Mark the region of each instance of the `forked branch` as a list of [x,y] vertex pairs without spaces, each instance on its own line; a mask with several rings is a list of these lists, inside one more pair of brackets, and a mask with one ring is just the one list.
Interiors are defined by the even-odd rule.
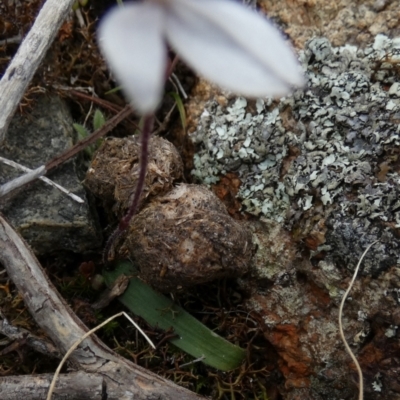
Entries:
[[[85,334],[88,329],[75,315],[58,293],[42,269],[36,258],[23,240],[0,214],[0,261],[6,269],[9,276],[16,286],[32,316],[41,328],[45,330],[60,351],[64,353],[71,347],[73,343]],[[95,336],[90,336],[70,355],[70,360],[75,369],[88,373],[102,374],[104,391],[108,400],[127,399],[145,400],[150,398],[167,399],[197,400],[201,397],[162,378],[132,363],[116,354],[106,346]]]

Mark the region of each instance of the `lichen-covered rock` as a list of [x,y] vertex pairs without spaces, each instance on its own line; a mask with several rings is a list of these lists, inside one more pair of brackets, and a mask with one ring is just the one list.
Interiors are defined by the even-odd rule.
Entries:
[[[92,162],[85,179],[85,186],[102,201],[105,208],[111,208],[120,218],[128,209],[135,191],[139,171],[140,139],[136,136],[124,138],[110,138],[104,141]],[[183,168],[182,161],[176,148],[168,141],[158,136],[152,136],[149,143],[149,160],[144,188],[140,205],[154,196],[168,192],[172,187],[175,180],[182,178]]]
[[[363,50],[353,47],[333,48],[326,39],[312,39],[300,56],[309,83],[306,91],[297,91],[276,104],[269,100],[258,100],[253,103],[241,98],[230,98],[226,106],[216,101],[209,101],[192,136],[199,149],[195,156],[193,175],[206,184],[214,183],[227,172],[236,172],[243,183],[238,194],[246,211],[284,224],[294,232],[297,240],[311,241],[316,226],[320,220],[325,221],[332,239],[327,245],[332,256],[353,268],[367,244],[379,238],[384,244],[370,252],[366,259],[366,271],[375,274],[392,264],[399,262],[399,246],[395,237],[400,226],[400,178],[398,164],[400,138],[398,121],[400,116],[400,92],[396,79],[397,69],[393,64],[400,56],[400,40],[391,40],[380,34],[372,45]],[[320,237],[320,242],[314,243],[313,250],[324,243],[326,237]],[[342,239],[337,238],[338,232],[346,233]]]
[[249,221],[247,225],[253,233],[253,241],[256,247],[256,251],[253,257],[250,270],[252,277],[256,282],[257,287],[261,288],[270,286],[278,283],[282,284],[290,279],[295,273],[295,266],[302,258],[291,235],[279,223],[261,218],[257,221]]
[[[338,307],[349,282],[335,265],[324,262],[316,269],[307,259],[293,265],[287,264],[284,282],[278,279],[265,290],[254,281],[247,281],[246,285],[254,292],[246,301],[246,309],[258,312],[264,323],[261,327],[267,340],[272,344],[280,356],[279,368],[286,381],[279,390],[285,399],[298,399],[337,400],[347,398],[357,398],[357,372],[339,336],[338,319]],[[373,399],[390,400],[400,398],[400,368],[398,364],[398,356],[400,349],[398,328],[400,321],[400,268],[393,267],[375,279],[364,277],[358,279],[351,293],[351,299],[346,302],[344,310],[343,329],[350,346],[357,357],[364,375],[365,391],[364,399]]]
[[[398,356],[400,349],[399,315],[400,217],[400,89],[400,40],[378,35],[373,44],[363,49],[350,46],[335,48],[324,38],[309,40],[300,56],[308,82],[306,89],[275,102],[271,100],[250,101],[227,95],[224,103],[220,97],[208,102],[192,135],[198,151],[195,156],[193,174],[199,181],[210,184],[219,180],[221,175],[234,172],[242,183],[238,196],[247,212],[274,221],[289,232],[285,244],[303,255],[302,261],[291,256],[280,263],[269,253],[256,255],[250,279],[240,281],[251,294],[246,302],[248,311],[257,311],[265,323],[260,327],[279,354],[279,368],[285,379],[279,390],[285,400],[303,398],[334,400],[357,397],[356,371],[340,339],[337,320],[339,304],[361,255],[368,245],[378,239],[365,258],[350,299],[346,302],[344,314],[344,333],[361,364],[365,379],[365,399],[391,400],[400,396]],[[269,242],[268,236],[264,241],[259,239],[259,246]],[[282,275],[278,272],[277,263],[282,269]]]
[[252,234],[247,228],[230,217],[221,201],[209,190],[205,186],[181,184],[164,196],[159,196],[153,199],[131,222],[126,235],[125,241],[120,250],[121,256],[129,256],[136,260],[140,269],[140,277],[145,281],[163,292],[173,291],[225,277],[237,277],[247,273],[253,253]]

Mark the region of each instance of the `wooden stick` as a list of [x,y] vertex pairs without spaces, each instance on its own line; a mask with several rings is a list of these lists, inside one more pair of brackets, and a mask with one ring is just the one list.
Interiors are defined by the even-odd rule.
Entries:
[[[87,327],[80,321],[61,297],[47,277],[34,255],[25,242],[12,228],[0,213],[0,263],[6,268],[8,275],[16,286],[32,316],[38,324],[48,335],[61,352],[65,353],[74,343],[88,331]],[[86,339],[70,356],[73,367],[88,373],[97,373],[103,375],[103,397],[109,400],[130,399],[140,400],[157,399],[171,400],[175,399],[186,400],[199,400],[201,397],[177,385],[146,370],[119,356],[102,343],[96,336],[92,335]]]
[[[76,202],[84,204],[84,200],[78,196],[74,194],[67,189],[60,185],[41,175],[46,172],[44,166],[40,167],[36,172],[14,161],[5,158],[0,156],[0,162],[1,162],[12,167],[23,171],[27,173],[32,173],[33,175],[32,180],[36,179],[38,175],[39,179],[51,186],[52,186],[64,193]],[[14,187],[7,186],[7,184],[0,186],[0,197],[4,196],[10,191],[14,190]],[[22,183],[24,184],[31,182],[27,180],[27,182]]]
[[120,316],[125,316],[135,327],[140,333],[146,339],[153,349],[156,349],[153,343],[138,325],[124,312],[119,313],[114,315],[94,328],[87,332],[86,332],[84,336],[74,343],[64,356],[59,365],[53,377],[47,396],[47,400],[51,400],[53,393],[55,389],[58,377],[63,366],[66,361],[73,351],[77,349],[80,344],[88,337],[95,332],[111,321]]
[[[82,400],[98,400],[102,398],[104,379],[101,374],[90,374],[83,372],[72,372],[70,373],[61,375],[57,383],[53,400],[70,399],[78,398]],[[52,378],[52,374],[42,374],[30,376],[26,375],[18,376],[0,377],[1,397],[2,400],[13,400],[17,399],[32,400],[44,400]]]
[[2,78],[0,82],[0,143],[4,141],[7,130],[14,113],[44,56],[54,39],[67,15],[68,15],[75,0],[47,0],[41,9],[32,27],[24,39]]
[[10,340],[19,341],[25,341],[26,345],[30,347],[37,352],[44,354],[49,357],[63,358],[62,357],[57,348],[49,341],[41,338],[32,334],[26,329],[14,326],[5,318],[0,311],[0,334],[7,336]]
[[[86,138],[81,140],[72,147],[61,154],[55,157],[47,163],[15,179],[0,186],[0,203],[4,203],[10,199],[12,195],[17,193],[23,186],[46,174],[51,170],[57,167],[74,156],[89,145],[93,143],[113,129],[124,119],[134,111],[127,105],[115,116],[109,120],[100,128]],[[4,200],[1,198],[7,196]]]

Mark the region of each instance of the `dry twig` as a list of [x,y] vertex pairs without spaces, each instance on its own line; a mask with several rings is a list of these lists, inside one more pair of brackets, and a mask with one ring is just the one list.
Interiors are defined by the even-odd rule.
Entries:
[[19,341],[24,340],[27,345],[36,351],[51,357],[61,358],[60,354],[53,344],[45,340],[30,333],[28,330],[11,325],[7,319],[6,320],[0,311],[0,333],[5,336],[12,340]]
[[[7,270],[8,275],[15,284],[32,316],[41,328],[45,330],[58,349],[64,354],[81,337],[85,335],[88,330],[84,324],[80,321],[61,297],[47,277],[37,260],[24,241],[12,228],[0,214],[0,261]],[[71,355],[70,359],[74,368],[92,374],[102,374],[103,398],[110,400],[128,399],[145,400],[151,398],[193,400],[200,399],[199,396],[164,379],[142,368],[119,356],[102,343],[98,338],[93,335],[85,340]],[[0,385],[3,385],[4,378],[0,378]],[[3,396],[2,400],[7,400]]]
[[22,98],[37,69],[54,39],[65,18],[68,15],[75,0],[47,0],[41,9],[31,29],[21,44],[16,54],[10,63],[0,82],[0,144],[4,139],[10,122],[16,109]]
[[41,177],[53,169],[60,165],[74,156],[82,150],[99,139],[110,131],[124,119],[133,112],[130,106],[128,105],[119,113],[105,123],[102,127],[86,138],[80,141],[70,149],[52,159],[48,163],[17,178],[1,186],[0,187],[0,198],[6,195],[10,196],[10,193],[13,192],[36,179]]
[[114,315],[94,328],[87,332],[80,338],[74,343],[64,356],[59,365],[55,373],[51,384],[49,390],[47,397],[47,400],[51,400],[53,392],[55,388],[56,382],[61,370],[61,369],[65,362],[72,353],[73,351],[77,349],[80,344],[88,337],[111,321],[120,316],[125,316],[145,338],[151,346],[155,349],[155,347],[153,343],[138,325],[124,312],[117,313],[119,314]]
[[[84,200],[78,196],[74,194],[60,185],[43,176],[39,176],[39,179],[48,184],[56,188],[68,196],[75,201],[79,203],[84,203]],[[41,169],[39,173],[32,170],[20,164],[13,161],[0,156],[0,161],[7,165],[12,167],[23,171],[27,173],[32,173],[32,175],[28,175],[33,178],[31,179],[36,179],[36,174],[42,174],[46,171]],[[7,194],[10,191],[14,190],[14,187],[8,184],[0,186],[0,197]],[[13,182],[15,186],[15,180],[10,182]],[[26,179],[27,174],[25,175]]]

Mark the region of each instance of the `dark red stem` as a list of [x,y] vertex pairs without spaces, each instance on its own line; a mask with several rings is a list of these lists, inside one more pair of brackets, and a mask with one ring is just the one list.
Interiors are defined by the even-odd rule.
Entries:
[[[154,120],[154,114],[152,114],[144,117],[142,132],[141,139],[142,137],[140,164],[138,182],[135,191],[132,203],[126,215],[121,220],[117,229],[115,230],[107,241],[103,255],[104,262],[108,259],[108,255],[112,245],[117,238],[127,229],[132,218],[135,214],[137,212],[140,200],[143,190],[145,182],[148,160],[148,151],[150,136],[153,128]],[[172,73],[178,61],[178,57],[176,55],[170,64],[167,66],[165,79],[167,80]]]
[[143,191],[145,182],[147,168],[148,162],[148,152],[149,142],[154,122],[154,114],[144,116],[144,121],[142,131],[141,140],[142,138],[141,147],[140,164],[139,175],[137,185],[135,189],[134,197],[131,205],[126,215],[120,221],[118,229],[122,232],[128,227],[130,221],[137,211],[141,195]]
[[117,228],[109,238],[105,247],[104,256],[105,262],[108,258],[108,254],[114,241],[127,229],[131,220],[136,213],[139,205],[141,196],[144,188],[148,161],[148,151],[150,138],[154,123],[154,114],[144,116],[141,137],[141,149],[138,179],[133,199],[127,214],[122,218]]

